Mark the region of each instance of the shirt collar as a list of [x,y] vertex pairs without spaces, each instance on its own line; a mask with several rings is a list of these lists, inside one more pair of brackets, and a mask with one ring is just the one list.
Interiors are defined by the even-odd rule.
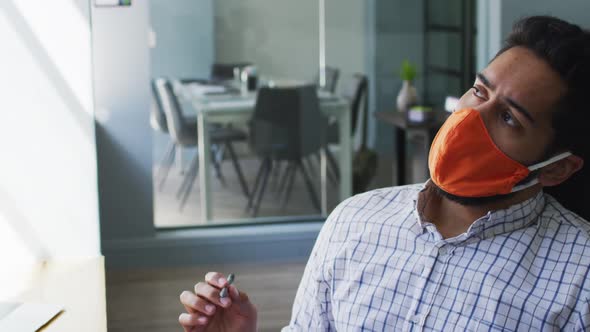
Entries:
[[[462,242],[466,240],[475,238],[484,239],[523,228],[534,222],[544,209],[545,205],[545,198],[543,192],[541,191],[529,199],[502,210],[490,211],[485,215],[473,222],[466,232],[452,238],[445,239],[444,242],[448,243],[455,242]],[[431,180],[427,180],[421,187],[414,200],[414,212],[418,226],[431,232],[435,232],[436,228],[433,224],[423,219],[419,209],[425,202],[420,201],[426,195],[420,195],[423,191],[428,190]]]

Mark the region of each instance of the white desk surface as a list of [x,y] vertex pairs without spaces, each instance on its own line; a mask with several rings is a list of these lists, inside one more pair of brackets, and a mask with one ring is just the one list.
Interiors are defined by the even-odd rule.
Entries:
[[0,298],[0,301],[44,303],[57,304],[64,308],[64,312],[53,320],[50,324],[41,330],[45,332],[68,332],[72,331],[99,332],[107,331],[104,260],[103,256],[72,261],[47,261],[39,264],[32,269],[33,273],[26,282],[25,290],[18,295],[7,298]]

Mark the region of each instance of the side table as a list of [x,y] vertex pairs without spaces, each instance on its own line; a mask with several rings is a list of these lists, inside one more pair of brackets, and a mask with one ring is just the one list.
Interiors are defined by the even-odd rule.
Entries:
[[433,117],[422,122],[413,122],[408,120],[406,112],[388,111],[375,112],[374,116],[378,119],[388,124],[393,125],[396,129],[396,133],[395,138],[396,142],[397,166],[397,172],[396,185],[403,185],[407,184],[406,173],[406,154],[407,134],[412,131],[417,132],[424,136],[428,145],[433,140],[438,130],[450,114],[442,110],[433,110]]

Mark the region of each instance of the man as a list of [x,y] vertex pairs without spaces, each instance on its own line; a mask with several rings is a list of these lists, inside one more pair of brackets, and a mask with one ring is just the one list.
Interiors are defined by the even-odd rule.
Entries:
[[[437,134],[429,155],[430,180],[424,184],[375,190],[346,200],[333,211],[321,231],[307,265],[295,300],[291,322],[286,331],[344,330],[393,330],[414,331],[587,330],[590,325],[590,224],[543,192],[543,188],[560,185],[577,172],[582,172],[583,160],[589,156],[588,132],[590,119],[586,101],[590,88],[590,34],[576,26],[552,17],[530,17],[517,22],[504,47],[484,70],[478,74],[473,87],[463,95],[457,108]],[[230,286],[230,299],[220,303],[219,289],[228,283],[220,273],[210,273],[194,287],[196,293],[184,292],[180,297],[187,310],[179,319],[186,331],[254,331],[256,327],[256,310],[245,294]]]

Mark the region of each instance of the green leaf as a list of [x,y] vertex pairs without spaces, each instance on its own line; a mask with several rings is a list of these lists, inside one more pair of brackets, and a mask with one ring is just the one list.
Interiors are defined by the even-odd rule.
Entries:
[[414,65],[406,59],[402,63],[401,69],[400,72],[400,78],[405,81],[413,81],[414,79],[417,75],[417,70],[415,65]]

